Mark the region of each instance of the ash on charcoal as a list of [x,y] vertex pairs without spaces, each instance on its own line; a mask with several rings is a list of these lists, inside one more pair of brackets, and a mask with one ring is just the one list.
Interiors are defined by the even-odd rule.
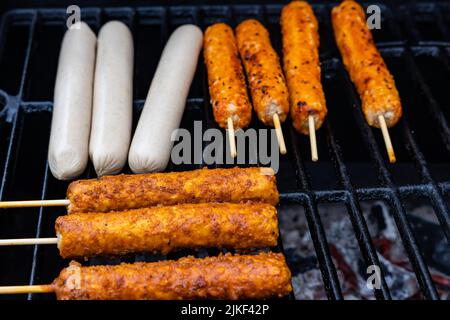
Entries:
[[[365,217],[375,247],[393,299],[416,299],[421,297],[417,280],[404,249],[389,207],[383,201],[361,202],[361,208]],[[329,244],[330,249],[338,274],[343,294],[346,299],[374,299],[373,291],[367,287],[366,280],[368,276],[365,263],[362,258],[349,216],[344,204],[328,204],[319,206],[319,210]],[[296,299],[323,299],[327,298],[304,211],[302,206],[283,206],[279,216],[283,242],[288,262],[293,274],[292,282]],[[442,232],[431,207],[423,202],[417,203],[406,203],[405,206],[413,229],[442,299],[450,299],[450,249]]]

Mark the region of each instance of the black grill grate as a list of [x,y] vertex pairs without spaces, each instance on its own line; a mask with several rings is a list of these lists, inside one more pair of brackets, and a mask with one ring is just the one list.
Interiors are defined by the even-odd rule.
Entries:
[[[329,117],[318,134],[320,162],[316,164],[309,162],[308,138],[298,135],[287,122],[284,126],[289,155],[281,158],[278,177],[281,199],[280,216],[285,206],[300,205],[304,207],[325,289],[330,299],[343,299],[343,294],[317,205],[325,203],[343,203],[350,217],[365,265],[381,265],[360,206],[360,201],[381,200],[388,204],[424,297],[430,299],[440,299],[412,229],[404,205],[405,198],[424,197],[430,200],[445,237],[450,241],[450,217],[448,207],[450,196],[450,136],[449,132],[450,102],[445,87],[450,81],[450,4],[420,3],[395,7],[380,4],[382,11],[382,29],[374,31],[375,39],[396,79],[403,102],[405,116],[391,132],[398,157],[398,164],[388,165],[380,133],[365,123],[357,95],[343,67],[334,42],[330,19],[331,4],[314,4],[320,25],[323,82],[329,110]],[[0,144],[0,161],[2,165],[0,199],[56,199],[65,197],[67,183],[55,180],[48,169],[46,157],[51,117],[53,89],[59,48],[65,28],[66,10],[62,9],[20,9],[6,12],[2,17],[0,29],[0,104],[1,108],[0,129],[3,138]],[[82,17],[96,32],[106,21],[117,19],[126,23],[132,30],[135,42],[135,122],[141,111],[149,84],[165,41],[177,26],[186,23],[194,23],[204,28],[211,23],[222,21],[235,25],[245,18],[256,17],[269,29],[275,49],[281,54],[281,37],[279,24],[280,4],[258,5],[212,5],[153,7],[82,8]],[[0,248],[0,285],[49,283],[68,262],[60,259],[56,248],[48,246]],[[54,219],[65,212],[60,208],[26,208],[0,212],[0,238],[45,237],[54,235]],[[216,126],[211,111],[204,67],[201,60],[189,96],[182,126],[192,132],[194,119],[203,121],[203,130]],[[176,257],[188,253],[200,256],[218,254],[218,250],[203,250],[199,252],[182,252],[166,256],[144,255],[133,256],[120,261],[150,261]],[[381,290],[374,290],[376,299],[391,299],[390,290],[383,275]],[[202,164],[176,166],[171,164],[167,170],[187,170],[202,167]],[[87,264],[116,263],[120,260],[88,259]],[[94,177],[94,170],[90,166],[82,177]],[[46,297],[41,295],[18,296],[30,299]],[[252,121],[252,127],[262,127],[257,121]]]

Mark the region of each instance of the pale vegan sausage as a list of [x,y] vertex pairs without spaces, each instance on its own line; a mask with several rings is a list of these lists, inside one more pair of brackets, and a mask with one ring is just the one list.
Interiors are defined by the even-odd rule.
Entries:
[[114,174],[120,172],[126,162],[131,138],[133,98],[133,40],[131,32],[126,25],[118,21],[112,21],[105,24],[99,32],[97,44],[97,55],[95,73],[93,109],[89,153],[96,172],[98,176]]
[[136,173],[141,173],[163,171],[168,164],[173,143],[170,136],[179,126],[183,113],[190,86],[195,73],[199,55],[202,45],[202,32],[196,25],[183,25],[173,32],[164,49],[150,87],[143,110],[136,129],[131,145],[128,159],[131,170]]
[[79,21],[69,29],[64,36],[61,48],[55,86],[53,112],[48,157],[48,161],[51,172],[57,179],[66,180],[77,177],[85,170],[88,160],[88,147],[91,124],[92,98],[96,44],[96,37],[87,24]]

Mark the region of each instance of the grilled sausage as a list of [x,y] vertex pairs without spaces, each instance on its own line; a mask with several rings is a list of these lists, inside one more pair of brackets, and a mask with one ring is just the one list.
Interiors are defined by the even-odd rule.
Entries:
[[374,43],[372,35],[367,26],[364,10],[356,1],[344,1],[338,6],[332,9],[332,22],[336,41],[342,56],[344,64],[361,98],[363,111],[368,124],[375,127],[380,127],[378,119],[380,114],[385,118],[387,126],[391,127],[395,125],[401,117],[402,113],[402,109],[399,95],[394,80],[385,63]]
[[278,114],[281,122],[284,122],[289,112],[289,97],[284,76],[282,72],[278,56],[271,44],[269,34],[263,25],[256,20],[252,19],[248,19],[239,24],[236,29],[236,37],[241,58],[244,64],[245,69],[251,92],[253,106],[259,119],[266,125],[274,126],[273,119],[273,114]]
[[133,94],[133,39],[131,33],[124,23],[117,21],[112,21],[105,24],[101,29],[98,36],[98,42],[95,75],[92,123],[89,150],[90,156],[98,176],[118,173],[126,163],[131,136],[132,124]]
[[234,255],[228,254],[215,257],[198,258],[187,257],[174,261],[163,261],[148,263],[123,264],[112,266],[95,266],[83,267],[78,263],[72,262],[69,267],[62,270],[59,276],[52,285],[58,299],[63,300],[144,300],[219,299],[262,299],[276,297],[282,297],[292,292],[291,274],[283,255],[279,253],[261,253],[257,255]]
[[271,168],[234,168],[230,169],[204,169],[182,172],[129,175],[106,176],[99,179],[81,180],[71,183],[68,188],[67,197],[70,201],[68,213],[89,212],[103,212],[116,211],[162,205],[172,205],[186,203],[224,202],[238,203],[248,201],[276,204],[278,200],[278,194],[274,172]]
[[187,204],[171,206],[147,208],[108,213],[83,213],[67,215],[58,217],[56,221],[56,232],[59,240],[58,247],[63,258],[84,258],[102,255],[111,256],[143,252],[159,252],[166,254],[177,249],[190,248],[212,248],[245,249],[269,247],[276,246],[278,235],[277,213],[274,206],[267,204],[251,204],[210,203],[206,204]]
[[70,27],[65,34],[62,42],[55,85],[53,111],[48,156],[48,161],[51,172],[57,179],[66,180],[77,177],[85,170],[88,160],[88,147],[91,124],[92,102],[92,92],[94,77],[95,56],[96,48],[96,36],[85,22],[78,22]]
[[231,118],[235,129],[244,128],[249,125],[251,118],[251,105],[248,97],[244,75],[233,30],[227,25],[223,23],[217,23],[207,28],[204,37],[204,58],[207,69],[208,77],[209,90],[214,117],[219,126],[226,129],[228,118]]
[[306,1],[294,1],[283,7],[281,15],[281,23],[283,50],[283,64],[289,90],[291,116],[294,128],[300,133],[305,135],[309,135],[309,124],[308,119],[310,115],[313,116],[316,130],[320,128],[327,114],[326,102],[321,82],[321,73],[318,48],[319,48],[319,42],[318,23],[311,7]]
[[131,145],[128,159],[131,170],[136,173],[156,172],[163,171],[169,162],[173,142],[170,137],[180,125],[190,87],[195,73],[198,59],[201,49],[203,36],[201,31],[196,25],[183,25],[175,30],[170,37],[164,49],[150,87]]

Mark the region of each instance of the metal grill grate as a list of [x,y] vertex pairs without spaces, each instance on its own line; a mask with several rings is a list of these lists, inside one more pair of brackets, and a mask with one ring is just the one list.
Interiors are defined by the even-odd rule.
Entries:
[[[308,141],[293,130],[289,123],[283,125],[289,154],[281,158],[278,179],[281,198],[280,216],[287,205],[303,205],[313,241],[326,292],[330,299],[343,299],[343,294],[319,212],[319,203],[344,203],[351,220],[365,265],[381,265],[360,206],[360,201],[379,200],[387,203],[395,220],[403,244],[425,298],[440,299],[405,210],[403,201],[410,197],[425,197],[430,201],[446,238],[450,243],[450,216],[448,207],[450,194],[450,136],[449,132],[450,102],[445,86],[450,81],[450,5],[433,3],[419,4],[394,7],[379,4],[382,9],[382,29],[374,31],[375,40],[394,75],[402,97],[405,115],[391,133],[398,158],[398,164],[387,164],[380,133],[366,124],[360,106],[360,101],[343,67],[334,42],[330,18],[331,4],[315,4],[314,8],[320,23],[322,74],[330,114],[318,136],[320,163],[314,164],[309,161]],[[51,117],[53,91],[59,47],[65,30],[66,9],[17,9],[3,14],[0,28],[0,104],[1,108],[0,129],[3,138],[0,143],[0,162],[2,166],[0,199],[55,199],[64,197],[68,183],[55,180],[48,169],[46,157]],[[282,4],[259,5],[213,5],[119,8],[82,8],[82,18],[96,31],[107,21],[115,19],[123,21],[131,28],[135,42],[135,90],[134,95],[135,123],[143,106],[147,90],[164,44],[171,32],[180,24],[194,23],[204,28],[211,23],[223,21],[235,26],[243,19],[255,17],[269,29],[275,49],[281,54],[281,39],[279,17]],[[56,248],[44,246],[0,248],[0,285],[49,283],[68,262],[60,259]],[[57,208],[25,208],[1,212],[0,217],[0,238],[45,237],[54,235],[54,220],[65,211]],[[204,67],[201,60],[190,92],[181,126],[193,132],[193,120],[203,120],[203,129],[217,127],[212,116]],[[190,253],[199,256],[217,254],[218,250],[204,250],[199,252],[182,252],[167,256],[139,255],[117,260],[95,258],[88,260],[87,264],[166,259]],[[391,293],[383,275],[380,290],[374,290],[376,299],[391,299]],[[204,164],[178,166],[170,164],[168,170],[186,170],[199,168]],[[95,177],[93,168],[89,167],[82,178]],[[22,298],[38,299],[46,296],[29,295]],[[251,127],[263,127],[254,120]]]

